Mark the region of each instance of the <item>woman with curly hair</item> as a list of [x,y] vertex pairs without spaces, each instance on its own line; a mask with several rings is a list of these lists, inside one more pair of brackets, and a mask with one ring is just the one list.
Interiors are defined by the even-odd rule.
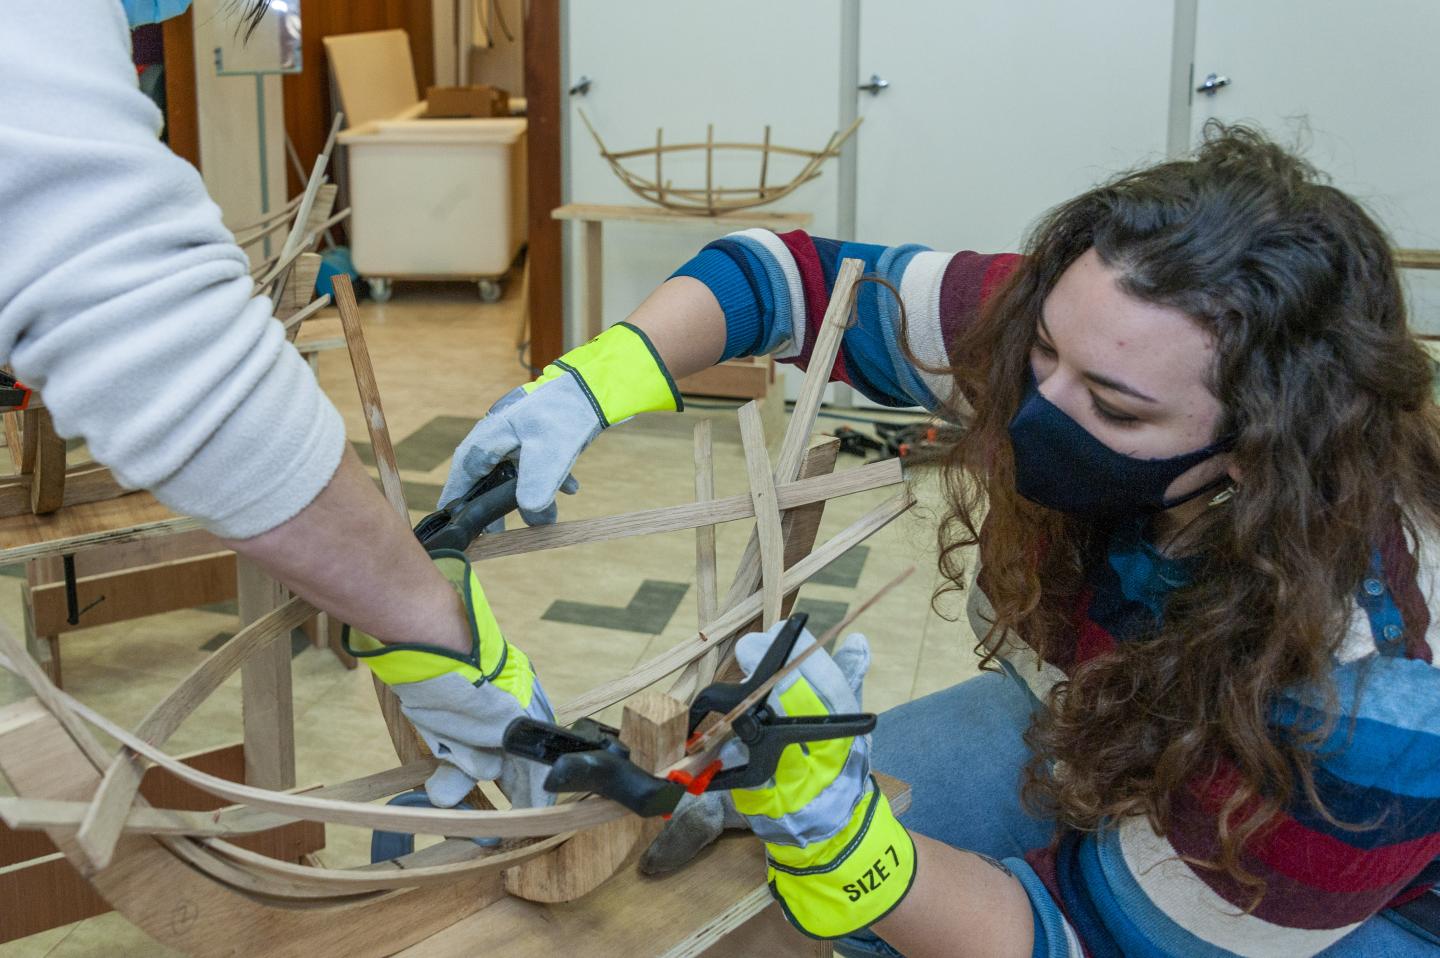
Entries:
[[709,244],[619,325],[493,411],[456,453],[452,487],[520,449],[522,507],[543,513],[585,445],[611,421],[676,404],[668,381],[730,357],[766,353],[805,366],[841,258],[858,257],[899,296],[867,283],[832,375],[887,406],[923,405],[968,425],[944,464],[948,508],[939,528],[942,570],[954,589],[970,588],[970,616],[991,672],[883,715],[871,744],[875,766],[911,783],[914,802],[901,827],[866,782],[863,739],[845,755],[796,757],[765,793],[735,793],[733,805],[768,843],[772,888],[794,923],[856,955],[1290,955],[1433,954],[1436,945],[1394,908],[1425,896],[1440,870],[1440,672],[1432,665],[1440,624],[1432,624],[1440,506],[1440,448],[1430,362],[1412,335],[1387,237],[1361,207],[1298,159],[1251,130],[1213,127],[1195,156],[1126,174],[1055,208],[1036,225],[1024,256],[937,253],[918,246],[881,247],[749,229]]

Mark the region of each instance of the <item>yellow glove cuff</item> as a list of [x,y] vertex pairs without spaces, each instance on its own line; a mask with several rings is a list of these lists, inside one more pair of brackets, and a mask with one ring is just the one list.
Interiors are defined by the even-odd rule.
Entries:
[[483,589],[464,555],[450,550],[436,550],[430,554],[438,569],[454,586],[467,612],[472,634],[472,646],[468,656],[424,644],[386,644],[360,631],[348,628],[342,642],[349,653],[365,663],[382,682],[390,686],[424,681],[452,672],[460,674],[475,686],[488,681],[515,697],[523,709],[528,707],[533,693],[534,673],[527,656],[505,640],[485,597]]
[[857,806],[848,825],[830,839],[802,848],[767,844],[769,886],[773,897],[779,902],[789,922],[811,938],[838,938],[875,923],[892,910],[908,892],[915,877],[916,855],[913,840],[893,814],[888,801],[872,778],[870,793]]
[[527,393],[565,374],[573,374],[591,402],[603,428],[643,412],[682,410],[683,402],[677,388],[659,355],[643,332],[627,323],[618,323],[588,342],[570,351],[545,368],[539,378],[523,387]]

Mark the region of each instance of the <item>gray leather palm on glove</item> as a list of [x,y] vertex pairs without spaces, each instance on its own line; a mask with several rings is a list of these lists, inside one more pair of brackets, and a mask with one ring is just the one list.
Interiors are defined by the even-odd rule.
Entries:
[[518,472],[516,499],[523,520],[532,526],[556,521],[555,498],[558,492],[574,493],[579,487],[570,472],[579,456],[604,428],[642,412],[683,409],[679,395],[663,362],[641,330],[621,322],[547,366],[538,379],[508,393],[498,401],[458,446],[438,503],[442,507],[465,492],[504,459],[515,459]]
[[[706,792],[697,796],[685,795],[662,831],[642,855],[638,865],[642,873],[652,875],[663,874],[681,868],[729,828],[751,828],[751,822],[738,811],[729,792]],[[832,707],[834,713],[859,712],[864,679],[871,662],[870,648],[865,636],[853,632],[837,646],[828,659],[822,653],[811,657],[801,668],[801,674]],[[782,623],[766,633],[750,633],[736,645],[736,661],[748,676],[771,643]],[[727,766],[743,762],[743,757],[722,756]],[[795,649],[796,655],[807,646],[808,632]],[[790,825],[803,831],[805,824],[797,822]]]
[[541,787],[549,767],[503,753],[500,740],[512,719],[522,716],[554,723],[554,714],[527,656],[504,638],[469,563],[461,553],[438,550],[431,554],[438,568],[455,587],[467,611],[472,633],[472,646],[468,655],[420,644],[385,644],[357,630],[347,630],[344,647],[398,695],[403,712],[441,764],[425,784],[430,802],[439,807],[454,807],[480,780],[496,781],[515,807],[542,807],[554,804],[555,796]]

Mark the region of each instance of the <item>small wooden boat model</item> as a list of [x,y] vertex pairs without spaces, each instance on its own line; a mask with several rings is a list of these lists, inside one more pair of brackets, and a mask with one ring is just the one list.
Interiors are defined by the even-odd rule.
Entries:
[[[611,152],[582,110],[581,117],[613,172],[636,195],[661,207],[683,213],[708,216],[758,207],[786,196],[802,185],[820,176],[823,162],[836,156],[864,119],[858,118],[844,130],[833,132],[822,149],[815,151],[771,144],[771,126],[765,125],[762,143],[732,142],[715,142],[713,124],[707,125],[706,142],[665,144],[662,129],[657,128],[655,146],[616,152]],[[717,151],[754,151],[760,154],[758,185],[751,187],[718,187],[714,185],[714,160]],[[705,151],[705,181],[703,187],[676,187],[663,177],[663,162],[665,154]],[[797,173],[786,182],[776,185],[767,183],[771,154],[804,158],[804,162]],[[626,166],[625,162],[654,156],[654,180],[649,180]]]

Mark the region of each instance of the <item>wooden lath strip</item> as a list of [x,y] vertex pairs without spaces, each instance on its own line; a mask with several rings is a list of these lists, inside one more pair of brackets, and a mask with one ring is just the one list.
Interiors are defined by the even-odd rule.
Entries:
[[[476,561],[634,536],[679,531],[754,517],[754,507],[749,495],[738,495],[721,499],[679,505],[618,515],[530,527],[479,537],[466,552],[467,556]],[[776,485],[778,507],[783,511],[807,504],[895,484],[904,480],[900,460],[891,459],[838,473]]]

